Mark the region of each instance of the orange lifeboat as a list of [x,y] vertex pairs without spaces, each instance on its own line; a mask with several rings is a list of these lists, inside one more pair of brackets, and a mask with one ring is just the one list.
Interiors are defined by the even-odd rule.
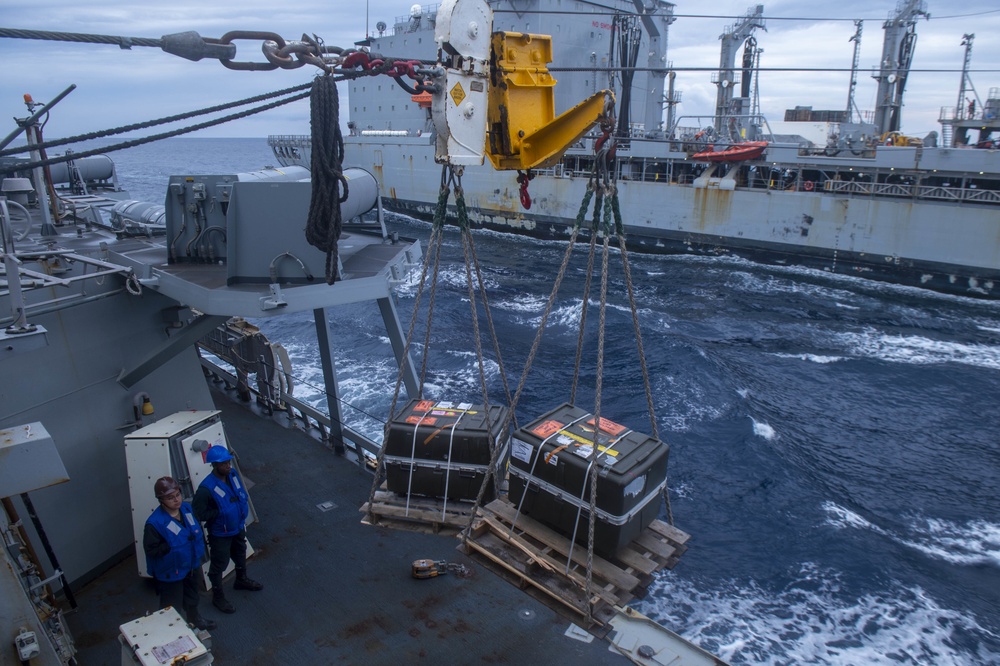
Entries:
[[717,151],[711,149],[691,155],[692,160],[715,162],[731,162],[755,159],[761,156],[768,145],[768,141],[751,141],[732,145],[725,150]]

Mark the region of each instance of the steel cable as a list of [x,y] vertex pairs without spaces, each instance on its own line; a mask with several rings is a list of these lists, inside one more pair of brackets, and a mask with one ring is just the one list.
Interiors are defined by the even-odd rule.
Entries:
[[[312,86],[312,82],[240,100],[149,121],[58,139],[48,140],[36,146],[35,149],[45,149],[90,140],[106,137],[174,122],[221,111],[305,90]],[[31,146],[26,145],[0,151],[0,157],[31,151]]]

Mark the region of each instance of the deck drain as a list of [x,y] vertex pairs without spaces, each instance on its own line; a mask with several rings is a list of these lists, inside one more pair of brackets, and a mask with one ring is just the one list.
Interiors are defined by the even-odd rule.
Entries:
[[534,619],[535,615],[535,611],[528,609],[520,609],[517,614],[518,618],[523,621],[530,621]]
[[326,512],[333,509],[337,508],[337,505],[331,501],[327,501],[316,505],[322,512]]

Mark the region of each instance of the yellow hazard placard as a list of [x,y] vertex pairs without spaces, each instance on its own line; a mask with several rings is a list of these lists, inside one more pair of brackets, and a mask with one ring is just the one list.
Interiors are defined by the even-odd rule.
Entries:
[[[592,446],[593,442],[592,438],[588,438],[566,430],[559,430],[559,435],[564,435],[575,441],[580,445],[588,446]],[[609,448],[602,445],[598,445],[598,451],[613,457],[617,457],[620,451]]]
[[460,105],[465,98],[466,94],[460,82],[457,82],[450,91],[450,94],[456,106]]

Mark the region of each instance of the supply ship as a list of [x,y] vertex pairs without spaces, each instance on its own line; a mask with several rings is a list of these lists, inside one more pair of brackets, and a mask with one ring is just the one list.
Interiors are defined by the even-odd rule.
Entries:
[[[556,35],[549,69],[555,76],[556,112],[567,109],[605,85],[610,72],[618,77],[618,147],[614,161],[629,246],[641,252],[738,256],[770,263],[814,267],[825,271],[911,285],[966,296],[996,298],[1000,292],[1000,159],[994,146],[1000,126],[1000,89],[991,87],[985,99],[979,98],[969,79],[973,38],[965,35],[965,59],[957,98],[942,91],[941,132],[914,138],[903,133],[904,91],[916,47],[918,22],[929,15],[925,0],[901,1],[883,24],[884,40],[880,67],[875,71],[877,108],[862,115],[853,99],[859,74],[857,42],[846,111],[817,111],[804,107],[787,111],[785,120],[826,127],[825,139],[773,133],[757,102],[761,49],[755,36],[766,27],[765,8],[758,4],[722,33],[720,67],[712,78],[717,87],[716,111],[708,118],[678,116],[680,96],[667,52],[668,30],[675,21],[675,4],[661,1],[499,0],[492,2],[496,30]],[[385,193],[386,208],[427,219],[432,215],[440,186],[434,165],[435,133],[426,97],[402,95],[391,81],[358,80],[350,82],[350,135],[345,137],[345,163],[372,171]],[[526,173],[520,180],[485,167],[466,167],[464,178],[470,221],[483,228],[553,239],[567,239],[588,184],[601,134],[595,131],[578,141],[557,164]],[[383,56],[435,58],[434,30],[438,8],[416,6],[360,43]],[[269,137],[278,159],[289,165],[308,158],[308,144],[294,135]],[[530,78],[546,63],[532,63],[523,75]],[[524,206],[522,182],[527,185],[531,208]]]

